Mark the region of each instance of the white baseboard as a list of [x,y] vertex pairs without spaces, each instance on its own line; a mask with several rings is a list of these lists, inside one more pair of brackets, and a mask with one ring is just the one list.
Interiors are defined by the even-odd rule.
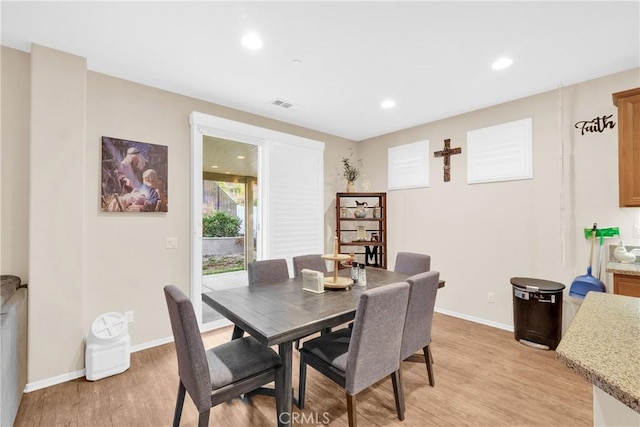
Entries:
[[131,345],[130,352],[132,353],[144,350],[151,348],[169,343],[174,341],[173,335],[166,337],[151,341],[132,346]]
[[27,393],[31,392],[69,381],[79,378],[84,377],[86,374],[85,369],[80,370],[37,381],[31,383],[27,383],[25,386],[24,392]]
[[514,331],[514,326],[510,325],[499,323],[476,317],[448,310],[435,307],[435,312],[466,320],[473,322],[504,330],[512,332]]
[[[83,377],[86,375],[86,369],[80,370],[37,381],[25,384],[24,393],[28,393],[31,392]],[[173,335],[155,340],[135,345],[130,347],[130,353],[132,353],[144,350],[166,344],[174,341]],[[233,324],[226,319],[222,319],[203,326],[203,332],[206,332]]]
[[233,324],[232,322],[225,318],[204,324],[201,327],[201,331],[202,333],[211,331],[213,330],[222,328]]

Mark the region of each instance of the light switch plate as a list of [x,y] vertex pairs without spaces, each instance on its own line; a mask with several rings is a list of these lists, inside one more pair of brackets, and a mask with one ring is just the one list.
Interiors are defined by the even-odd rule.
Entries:
[[173,237],[168,237],[170,238],[166,238],[166,249],[177,249],[178,245],[178,239]]

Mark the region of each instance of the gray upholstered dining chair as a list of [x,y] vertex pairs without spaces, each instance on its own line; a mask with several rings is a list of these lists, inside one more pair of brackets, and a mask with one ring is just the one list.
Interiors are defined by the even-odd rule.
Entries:
[[285,259],[271,259],[269,260],[264,260],[252,262],[248,264],[248,280],[249,286],[268,284],[277,282],[289,279],[288,265]]
[[[266,285],[286,280],[290,278],[287,263],[285,259],[273,259],[271,260],[267,260],[255,261],[248,264],[248,282],[249,286]],[[236,339],[241,337],[244,335],[244,331],[236,325],[232,333],[232,339]]]
[[325,260],[321,256],[320,254],[313,254],[311,255],[304,255],[293,257],[293,261],[294,277],[301,277],[301,271],[304,269],[308,269],[318,271],[325,273],[328,271]]
[[395,272],[411,275],[415,275],[424,272],[430,271],[430,256],[423,254],[407,252],[398,252],[396,258],[394,269]]
[[[282,364],[280,356],[270,348],[261,344],[252,337],[242,338],[228,342],[205,351],[194,310],[190,300],[180,289],[173,285],[164,286],[164,291],[173,333],[178,361],[179,385],[173,422],[174,427],[179,426],[186,392],[188,392],[199,413],[198,426],[208,426],[210,409],[214,406],[251,391],[269,382],[276,381],[276,390],[279,386],[278,374]],[[280,407],[278,403],[282,393],[276,392],[276,408]],[[276,413],[277,420],[281,414]]]
[[305,401],[306,375],[307,365],[311,366],[345,389],[347,402],[349,426],[356,427],[356,395],[360,392],[387,376],[391,376],[393,384],[397,415],[400,420],[404,419],[404,399],[400,369],[400,352],[409,292],[409,283],[401,282],[368,290],[362,293],[357,307],[353,329],[346,328],[306,341],[300,351],[300,366],[298,408],[303,409]]
[[432,323],[439,278],[439,272],[435,271],[430,271],[417,274],[406,280],[410,285],[409,300],[404,329],[401,350],[401,360],[406,360],[418,351],[422,350],[427,371],[430,385],[435,387],[435,382],[432,365],[433,361],[430,348]]

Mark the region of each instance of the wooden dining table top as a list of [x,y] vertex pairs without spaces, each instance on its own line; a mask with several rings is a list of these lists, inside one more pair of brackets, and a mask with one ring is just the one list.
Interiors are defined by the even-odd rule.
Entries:
[[[226,317],[256,339],[269,346],[304,337],[312,333],[350,321],[355,317],[355,311],[360,295],[366,290],[406,280],[410,276],[383,269],[369,267],[367,271],[367,287],[353,286],[348,290],[326,289],[324,293],[318,294],[302,290],[302,278],[291,278],[281,282],[264,285],[247,286],[203,293],[203,301]],[[350,277],[350,269],[344,269],[337,272],[340,277]],[[444,281],[440,281],[440,287],[444,286]]]

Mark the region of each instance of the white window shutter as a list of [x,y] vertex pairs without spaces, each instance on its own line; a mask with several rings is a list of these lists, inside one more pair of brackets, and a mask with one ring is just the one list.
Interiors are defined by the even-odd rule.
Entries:
[[261,259],[286,258],[292,274],[292,258],[298,255],[322,253],[324,248],[323,175],[323,157],[324,143],[308,141],[301,143],[267,141],[263,154],[268,157],[265,162],[268,178],[262,203],[265,214],[263,226],[266,243]]

